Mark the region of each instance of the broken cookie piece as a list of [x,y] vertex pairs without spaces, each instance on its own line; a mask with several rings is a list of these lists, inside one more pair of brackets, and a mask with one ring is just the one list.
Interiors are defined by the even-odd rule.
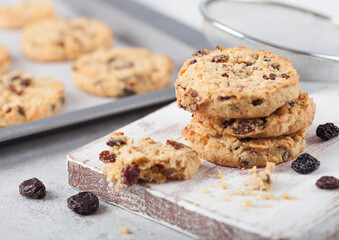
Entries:
[[126,137],[123,133],[115,132],[110,135],[106,143],[107,145],[111,147],[110,154],[116,156],[114,162],[108,163],[103,172],[107,175],[107,181],[110,182],[117,179],[117,189],[119,189],[121,183],[128,186],[134,185],[141,179],[150,182],[154,182],[159,184],[163,183],[168,179],[181,180],[188,179],[196,173],[200,165],[200,160],[197,153],[189,147],[173,140],[167,140],[166,145],[156,142],[148,137],[144,137],[135,142],[132,138]]
[[252,189],[255,190],[266,191],[270,190],[273,186],[273,183],[271,179],[271,174],[275,167],[275,164],[273,163],[268,162],[264,171],[257,172],[257,168],[255,165],[251,170],[250,168],[249,173],[252,174],[248,177],[250,177],[249,183],[252,185]]

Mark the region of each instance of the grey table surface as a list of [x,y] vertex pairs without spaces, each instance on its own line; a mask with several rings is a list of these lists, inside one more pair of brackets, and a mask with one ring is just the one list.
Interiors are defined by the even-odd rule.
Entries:
[[[99,209],[94,215],[86,216],[79,216],[67,208],[66,198],[78,192],[69,186],[67,181],[66,156],[68,152],[140,118],[150,113],[164,105],[162,104],[98,120],[45,135],[11,143],[0,147],[0,217],[1,221],[0,228],[0,239],[112,239],[189,239],[190,237],[162,225],[129,212],[101,201]],[[42,200],[30,200],[19,195],[18,186],[21,182],[32,177],[36,177],[43,181],[47,189],[47,196]],[[323,87],[327,83],[309,82],[302,82],[303,91],[312,92]],[[129,236],[118,232],[123,227],[129,227],[132,232]]]

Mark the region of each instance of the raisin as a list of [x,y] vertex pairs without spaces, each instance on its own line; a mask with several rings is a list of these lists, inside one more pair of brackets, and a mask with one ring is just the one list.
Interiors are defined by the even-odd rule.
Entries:
[[229,119],[231,120],[225,120],[221,123],[224,128],[226,128],[234,123],[236,121],[233,119]]
[[316,135],[326,141],[327,141],[333,138],[338,136],[339,134],[339,128],[335,125],[332,123],[325,123],[327,124],[319,125],[316,130]]
[[252,149],[250,150],[246,150],[240,154],[239,159],[240,165],[243,167],[249,168],[253,166],[254,166],[257,161],[258,157],[258,153],[254,150]]
[[190,61],[190,65],[194,64],[198,61],[195,59],[194,59]]
[[272,65],[274,64],[271,65],[273,69],[278,70],[279,70],[279,64],[278,66],[276,65]]
[[116,161],[116,155],[113,153],[112,155],[109,151],[105,150],[106,151],[102,151],[99,155],[99,160],[100,160],[105,163],[112,163]]
[[134,162],[133,164],[125,166],[122,170],[121,175],[121,179],[122,183],[128,186],[131,186],[137,183],[139,178],[139,174],[140,174],[138,167]]
[[19,185],[19,191],[21,195],[30,198],[37,199],[41,199],[45,197],[46,195],[46,190],[45,186],[40,180],[36,178],[34,178],[26,180]]
[[320,165],[320,162],[315,158],[309,154],[307,153],[302,153],[304,154],[300,154],[297,159],[293,161],[291,165],[292,169],[301,174],[307,174],[312,172],[318,169]]
[[112,57],[108,59],[107,62],[107,63],[111,63],[115,61],[115,57]]
[[216,50],[222,50],[224,48],[220,46],[216,46],[215,49]]
[[32,80],[30,79],[24,79],[22,80],[21,80],[20,84],[23,86],[27,87],[28,86],[32,83]]
[[218,98],[222,101],[225,101],[230,99],[232,97],[229,96],[225,96],[227,97],[222,97]]
[[12,110],[11,106],[10,108],[7,109],[6,113],[10,113]]
[[257,124],[252,122],[249,120],[240,120],[237,124],[233,124],[232,129],[234,134],[241,135],[249,133],[254,131]]
[[53,104],[51,106],[51,111],[54,112],[56,108],[56,106],[57,105]]
[[247,67],[253,65],[255,63],[250,62],[246,62],[246,65]]
[[68,208],[69,208],[78,214],[82,215],[86,215],[94,213],[98,208],[99,206],[99,200],[97,196],[91,192],[81,192],[68,198],[67,201]]
[[20,79],[20,76],[18,75],[11,77],[11,81],[16,81],[14,80]]
[[63,46],[65,45],[63,41],[59,41],[55,42],[55,44],[61,47],[65,47]]
[[339,179],[336,178],[332,176],[324,176],[317,180],[316,185],[318,188],[323,189],[339,189]]
[[290,77],[288,74],[282,74],[281,77],[287,79]]
[[263,100],[261,99],[256,99],[251,102],[253,104],[251,105],[257,106],[262,104],[263,102]]
[[224,73],[220,76],[225,77],[229,78],[228,77],[230,76],[226,73]]
[[120,146],[125,144],[126,143],[124,139],[110,139],[106,142],[106,146],[107,145],[111,147],[116,146]]
[[199,50],[193,53],[192,55],[195,56],[201,56],[206,55],[206,50],[202,49],[204,50]]
[[20,106],[18,106],[18,111],[20,115],[25,116],[25,113],[22,107]]
[[170,145],[176,149],[177,150],[184,148],[185,146],[184,144],[177,142],[173,140],[167,140],[166,144],[169,145]]
[[292,108],[295,104],[295,102],[293,101],[287,104],[289,104]]
[[276,75],[272,73],[268,76],[265,74],[263,76],[264,79],[267,80],[275,80],[276,79]]
[[217,55],[212,58],[212,62],[221,63],[227,62],[228,58],[226,55]]
[[122,94],[118,95],[121,97],[129,96],[137,94],[136,93],[134,90],[126,88],[125,87],[122,91]]

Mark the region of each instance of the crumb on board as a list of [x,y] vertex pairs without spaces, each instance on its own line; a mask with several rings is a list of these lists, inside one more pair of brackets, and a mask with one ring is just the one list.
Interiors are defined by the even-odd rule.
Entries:
[[127,227],[123,227],[124,228],[120,229],[120,232],[124,234],[130,234],[130,229]]
[[249,207],[253,206],[253,202],[250,200],[245,200],[244,205],[242,208],[243,211],[246,211],[248,208]]
[[140,227],[136,227],[135,230],[138,231],[142,229]]
[[228,184],[223,182],[222,180],[219,180],[218,183],[222,189],[227,189],[228,185]]
[[153,232],[149,232],[149,235],[153,235]]
[[88,221],[86,218],[84,219],[83,220],[84,223],[88,223]]
[[222,200],[224,201],[229,201],[229,198],[227,197]]
[[261,199],[270,200],[276,201],[276,198],[270,193],[264,193],[262,191],[259,195],[259,196]]
[[224,176],[221,174],[223,174],[221,170],[219,169],[217,169],[217,173],[213,176],[215,177],[213,178],[224,179]]
[[295,196],[290,195],[287,193],[283,193],[281,197],[282,199],[293,200],[295,199]]
[[260,206],[263,208],[267,208],[272,206],[266,203],[265,203]]
[[211,183],[210,187],[214,187],[213,183],[212,185]]
[[253,185],[252,186],[252,190],[268,191],[269,190],[273,187],[273,183],[271,179],[271,174],[275,167],[275,164],[273,163],[268,162],[264,171],[257,172],[257,168],[255,167],[254,167],[248,171],[250,174],[249,184]]
[[202,190],[204,191],[202,193],[204,194],[208,194],[209,192],[210,191],[206,188]]

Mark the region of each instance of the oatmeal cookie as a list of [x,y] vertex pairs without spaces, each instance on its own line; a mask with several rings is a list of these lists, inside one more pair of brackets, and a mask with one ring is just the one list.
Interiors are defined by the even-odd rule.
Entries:
[[100,47],[108,47],[112,44],[113,35],[112,30],[105,24],[97,20],[82,17],[68,20],[66,19],[49,19],[32,24],[24,28],[22,40],[21,44],[23,53],[28,57],[34,60],[46,62],[51,61],[55,61],[74,60],[82,54],[90,52]]
[[189,125],[183,130],[182,134],[189,143],[192,148],[197,151],[200,157],[213,163],[230,167],[251,168],[254,166],[263,167],[269,162],[277,164],[289,161],[295,158],[303,151],[306,146],[306,141],[304,137],[306,133],[306,129],[303,129],[293,134],[271,138],[256,139],[246,138],[239,138],[229,135],[212,135],[200,124],[193,123]]
[[20,28],[24,27],[33,22],[48,18],[52,18],[55,16],[53,6],[50,1],[23,1],[23,2],[10,6],[0,7],[0,28]]
[[7,51],[4,47],[0,46],[0,74],[4,74],[8,72],[10,68],[10,57]]
[[182,180],[187,179],[194,175],[197,171],[200,165],[200,160],[197,153],[189,147],[181,143],[168,139],[166,145],[156,142],[148,137],[144,137],[135,142],[132,138],[128,138],[122,133],[117,132],[111,134],[107,141],[107,145],[111,147],[109,154],[114,157],[108,161],[104,160],[109,158],[101,156],[105,151],[100,154],[100,159],[109,164],[104,168],[104,172],[107,176],[107,181],[119,180],[117,186],[118,186],[122,183],[129,186],[135,184],[139,179],[160,184],[165,182],[168,179]]
[[267,117],[242,119],[227,119],[204,116],[199,111],[195,113],[192,122],[196,122],[201,124],[208,129],[211,134],[217,134],[230,135],[241,138],[249,137],[254,138],[265,138],[291,134],[305,128],[307,128],[311,125],[314,118],[316,108],[312,98],[309,98],[307,94],[301,93],[297,99],[286,104]]
[[199,111],[203,115],[221,118],[252,118],[268,116],[287,102],[290,102],[298,98],[300,91],[299,76],[290,61],[267,51],[258,50],[254,51],[244,47],[227,48],[217,47],[214,51],[202,50],[193,53],[193,57],[185,61],[179,73],[175,84],[178,106],[191,112]]
[[21,73],[17,71],[14,71],[8,74],[0,76],[0,127],[5,127],[39,119],[51,116],[59,113],[65,100],[64,89],[63,84],[60,83],[48,77],[42,77],[39,79],[35,78],[32,74],[26,73]]
[[171,73],[173,69],[173,62],[168,56],[153,53],[146,49],[133,47],[117,47],[109,49],[100,49],[86,55],[84,55],[77,59],[73,67],[73,79],[78,87],[90,93],[106,97],[122,97],[157,90],[168,86],[171,82]]

